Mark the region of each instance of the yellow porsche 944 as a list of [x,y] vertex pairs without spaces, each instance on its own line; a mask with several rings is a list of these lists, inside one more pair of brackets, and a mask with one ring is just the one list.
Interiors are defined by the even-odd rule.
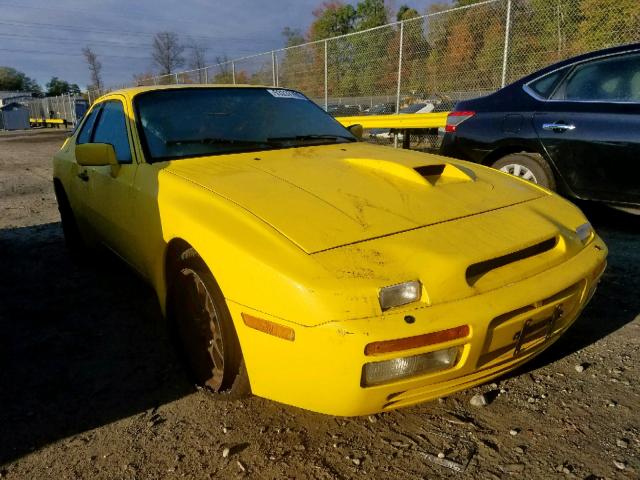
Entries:
[[192,85],[132,88],[108,94],[97,101],[54,158],[54,182],[66,243],[75,251],[102,245],[113,251],[152,284],[195,381],[222,398],[236,398],[249,393],[318,412],[347,416],[369,414],[416,404],[482,383],[516,368],[548,347],[574,322],[591,297],[606,264],[607,248],[578,208],[550,191],[491,168],[439,156],[358,142],[360,126],[344,127],[301,93],[283,88]]

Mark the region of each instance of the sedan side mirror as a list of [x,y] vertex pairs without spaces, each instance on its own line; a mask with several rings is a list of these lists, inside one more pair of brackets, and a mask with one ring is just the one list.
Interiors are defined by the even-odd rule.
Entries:
[[348,127],[347,128],[350,133],[360,140],[363,136],[363,126],[360,124],[355,124]]
[[77,163],[82,166],[111,166],[111,174],[113,178],[118,174],[120,167],[116,157],[114,148],[111,144],[101,143],[87,143],[76,145],[75,154]]

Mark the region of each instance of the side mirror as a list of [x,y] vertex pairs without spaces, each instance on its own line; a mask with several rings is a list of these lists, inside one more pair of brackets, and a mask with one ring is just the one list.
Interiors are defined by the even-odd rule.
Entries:
[[360,124],[353,124],[355,125],[351,125],[347,128],[352,135],[359,139],[362,139],[363,135],[363,126]]
[[84,144],[76,145],[75,151],[75,155],[77,163],[82,166],[111,166],[111,174],[114,178],[118,174],[120,167],[116,157],[114,148],[111,144],[99,143],[86,143]]

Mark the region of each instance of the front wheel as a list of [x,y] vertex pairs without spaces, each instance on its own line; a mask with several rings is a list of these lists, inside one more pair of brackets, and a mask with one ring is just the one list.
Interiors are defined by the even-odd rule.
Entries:
[[550,167],[541,155],[534,153],[521,152],[507,155],[494,162],[491,166],[494,168],[539,185],[554,191],[556,186],[553,173]]
[[230,314],[219,286],[200,258],[191,248],[181,255],[180,264],[174,276],[170,291],[168,313],[178,339],[178,345],[190,374],[196,384],[206,388],[215,394],[217,398],[235,399],[247,396],[250,392],[248,377],[243,362],[240,346]]

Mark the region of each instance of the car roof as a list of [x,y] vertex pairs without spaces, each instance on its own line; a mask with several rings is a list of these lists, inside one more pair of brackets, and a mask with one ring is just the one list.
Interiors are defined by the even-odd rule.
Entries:
[[640,50],[640,43],[632,43],[590,52],[569,58],[553,64],[538,70],[512,83],[512,85],[518,85],[529,82],[548,73],[569,65],[580,62],[603,56],[627,52],[630,51]]
[[112,91],[102,96],[96,100],[96,102],[101,100],[104,97],[112,95],[122,95],[131,99],[139,94],[153,91],[170,90],[215,88],[235,88],[239,89],[252,88],[283,88],[264,85],[234,84],[169,84],[167,85],[137,86]]

